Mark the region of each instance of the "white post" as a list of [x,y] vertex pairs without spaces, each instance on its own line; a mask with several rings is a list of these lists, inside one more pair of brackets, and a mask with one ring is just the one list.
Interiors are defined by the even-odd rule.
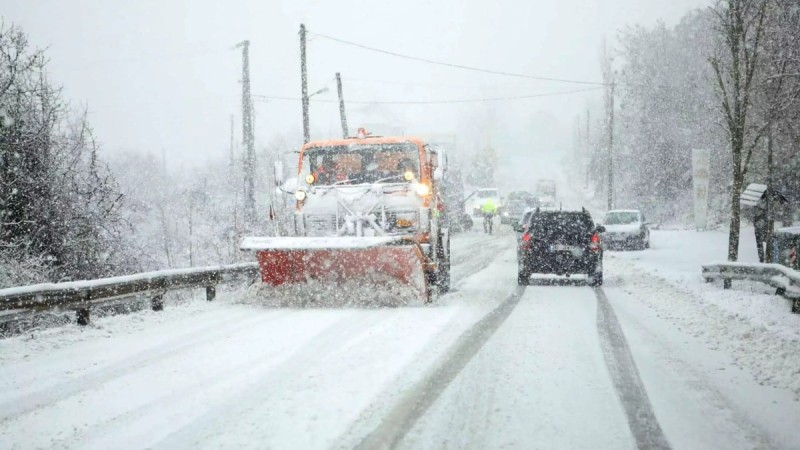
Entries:
[[708,209],[710,162],[710,151],[707,149],[693,149],[692,154],[694,215],[695,226],[697,230],[706,230],[708,226]]

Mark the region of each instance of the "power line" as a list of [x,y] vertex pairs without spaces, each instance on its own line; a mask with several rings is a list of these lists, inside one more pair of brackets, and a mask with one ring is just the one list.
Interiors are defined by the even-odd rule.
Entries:
[[519,89],[519,86],[503,85],[498,86],[478,85],[463,85],[440,82],[409,81],[391,80],[368,79],[360,78],[344,77],[343,80],[349,83],[358,83],[391,85],[421,87],[454,88],[462,89],[481,90],[493,89],[491,90],[500,90]]
[[60,70],[68,71],[81,70],[88,66],[96,66],[110,64],[118,64],[139,63],[149,61],[161,61],[166,60],[173,61],[177,59],[188,59],[199,58],[214,55],[214,56],[229,52],[229,49],[223,48],[209,48],[171,53],[144,53],[125,56],[120,56],[111,58],[89,59],[78,61],[80,63],[78,67],[68,67]]
[[558,82],[576,84],[603,86],[607,83],[600,82],[580,80],[545,77],[509,72],[487,69],[434,60],[427,58],[401,54],[396,52],[380,49],[319,33],[312,33],[316,36],[343,44],[348,45],[367,50],[406,59],[418,61],[436,65],[478,72],[504,76],[530,79],[542,81]]
[[[485,98],[465,99],[433,100],[377,100],[373,101],[363,100],[348,100],[347,104],[374,104],[397,105],[455,104],[519,100],[545,97],[556,96],[595,91],[603,88],[601,87],[589,88],[565,91],[537,94],[513,96]],[[253,98],[260,100],[276,100],[299,101],[301,98],[280,96],[253,95]],[[316,99],[312,98],[310,101],[322,103],[335,103],[339,100],[327,99]]]

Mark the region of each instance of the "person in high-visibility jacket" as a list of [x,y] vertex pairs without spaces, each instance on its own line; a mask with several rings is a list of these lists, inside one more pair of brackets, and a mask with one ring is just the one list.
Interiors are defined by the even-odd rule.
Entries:
[[494,200],[490,197],[483,202],[481,206],[481,212],[484,217],[484,229],[485,233],[491,234],[492,232],[493,218],[497,213],[498,208]]

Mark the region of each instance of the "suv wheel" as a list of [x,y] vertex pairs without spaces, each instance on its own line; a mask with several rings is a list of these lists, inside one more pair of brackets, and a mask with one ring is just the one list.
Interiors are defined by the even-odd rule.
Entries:
[[588,280],[587,280],[590,287],[597,287],[603,285],[603,274],[602,269],[598,271],[594,268],[588,272],[587,276]]
[[523,266],[521,264],[518,268],[518,285],[526,285],[529,283],[529,279],[531,274],[532,273]]

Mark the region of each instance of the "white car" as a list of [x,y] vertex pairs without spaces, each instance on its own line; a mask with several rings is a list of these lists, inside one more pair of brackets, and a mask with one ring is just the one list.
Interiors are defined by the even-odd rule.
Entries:
[[602,234],[604,243],[610,248],[637,249],[642,250],[650,247],[650,231],[645,216],[638,210],[613,210],[607,212],[602,223],[606,231]]

